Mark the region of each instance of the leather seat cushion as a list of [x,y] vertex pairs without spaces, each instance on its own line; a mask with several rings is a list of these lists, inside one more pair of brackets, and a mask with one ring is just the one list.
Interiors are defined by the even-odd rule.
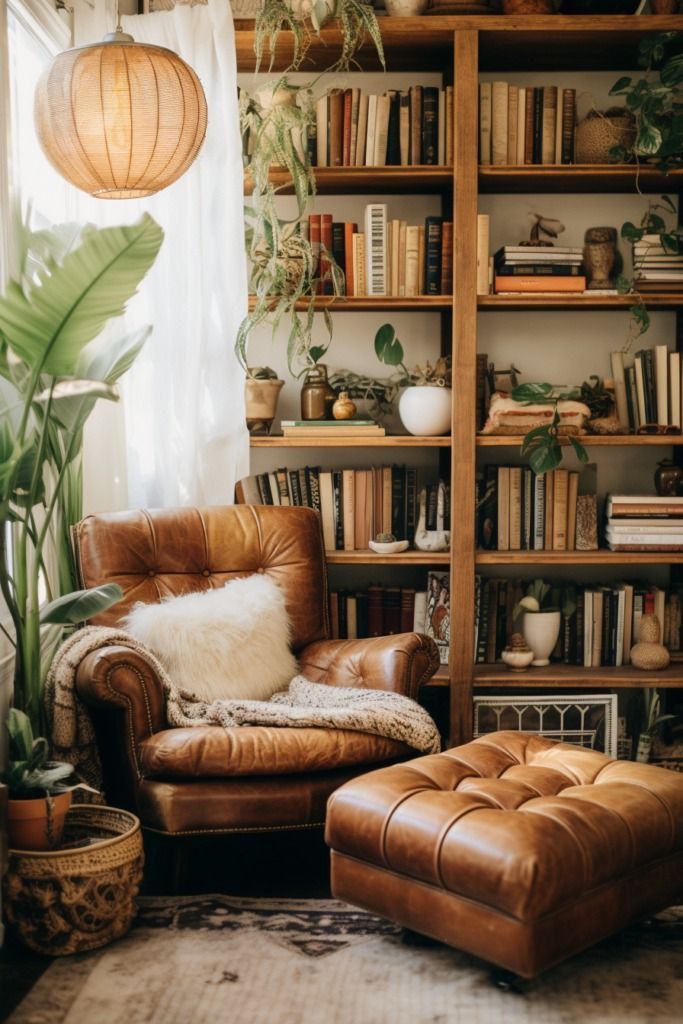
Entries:
[[414,750],[403,743],[363,732],[315,728],[291,728],[248,726],[225,729],[216,725],[190,728],[173,728],[158,732],[141,743],[139,750],[139,762],[142,775],[150,779],[193,779],[331,772],[337,769],[366,765],[370,766],[404,759],[414,754]]
[[523,921],[535,919],[617,879],[628,877],[642,866],[683,852],[683,776],[653,766],[609,759],[598,752],[521,733],[499,732],[437,755],[423,757],[372,772],[347,784],[331,798],[326,836],[330,847],[342,854],[485,905]]

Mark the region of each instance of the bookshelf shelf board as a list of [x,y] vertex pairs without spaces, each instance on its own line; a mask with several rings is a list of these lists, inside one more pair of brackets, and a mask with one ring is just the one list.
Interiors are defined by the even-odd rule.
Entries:
[[[662,447],[676,445],[683,445],[683,434],[673,435],[582,435],[578,438],[582,445],[590,447]],[[523,435],[516,436],[478,435],[476,439],[476,446],[484,448],[512,447],[520,448],[523,441]],[[560,438],[560,443],[565,446],[569,445],[568,438]]]
[[407,551],[399,554],[389,555],[380,555],[368,549],[364,550],[346,551],[338,550],[325,552],[328,564],[368,564],[389,565],[393,564],[408,565],[448,565],[450,560],[450,552],[439,552],[433,553],[418,551]]
[[[451,189],[453,185],[453,167],[433,166],[387,166],[383,167],[330,167],[314,168],[317,194],[424,193]],[[274,167],[269,176],[271,183],[279,188],[281,194],[293,194],[291,178],[285,170]],[[245,194],[249,195],[252,190],[250,178],[245,175]]]
[[533,565],[537,564],[558,565],[596,565],[655,564],[683,564],[683,552],[641,552],[600,550],[596,551],[525,551],[476,551],[475,560],[477,565]]
[[424,437],[409,435],[374,437],[335,437],[325,438],[285,437],[277,435],[271,436],[255,436],[250,438],[250,447],[255,448],[366,448],[385,447],[423,448],[451,448],[451,436],[437,437]]
[[[439,312],[444,311],[450,311],[452,307],[452,296],[424,296],[406,297],[384,296],[359,296],[355,297],[337,296],[316,296],[315,305],[316,310],[332,309],[336,313],[398,311]],[[306,310],[308,306],[308,300],[303,300],[296,303],[297,310]],[[255,302],[254,298],[250,296],[249,305],[253,310]]]
[[474,688],[494,686],[507,689],[528,688],[573,688],[589,690],[596,687],[604,688],[665,687],[683,687],[683,662],[672,663],[667,669],[654,672],[644,672],[629,665],[618,668],[611,667],[591,668],[561,664],[552,664],[544,668],[531,669],[522,673],[510,673],[502,664],[479,664],[474,667]]
[[[482,70],[528,70],[531,64],[535,70],[621,70],[637,66],[637,48],[640,38],[647,34],[681,28],[683,19],[674,15],[642,16],[520,16],[439,16],[404,18],[380,18],[379,22],[388,65],[393,70],[434,70],[451,64],[454,31],[479,31],[481,39],[480,62]],[[333,24],[315,37],[300,71],[308,71],[317,66],[328,67],[339,53],[341,38],[338,28]],[[235,20],[237,64],[238,71],[254,71],[254,21]],[[293,50],[291,33],[281,32],[275,52],[272,71],[283,71],[291,61]],[[366,71],[381,69],[374,46],[366,40],[358,55],[359,65]],[[261,70],[268,73],[270,56],[266,50]]]
[[[482,311],[549,310],[595,311],[606,310],[627,310],[637,301],[634,295],[595,295],[585,293],[564,295],[560,293],[540,294],[523,293],[517,294],[482,295],[477,298],[478,308]],[[683,309],[683,291],[678,293],[649,293],[643,297],[648,309],[675,310]]]
[[644,193],[677,192],[683,190],[683,171],[674,171],[667,175],[651,167],[637,167],[633,165],[579,165],[479,166],[479,188],[481,193],[537,193],[541,192],[560,193],[632,193],[636,188]]

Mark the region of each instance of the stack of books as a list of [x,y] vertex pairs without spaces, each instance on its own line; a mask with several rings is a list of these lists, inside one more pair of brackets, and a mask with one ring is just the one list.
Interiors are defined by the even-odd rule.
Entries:
[[479,548],[503,551],[528,550],[575,551],[579,473],[560,468],[542,475],[536,475],[527,467],[488,465],[477,482],[478,544]]
[[683,551],[683,497],[670,496],[608,495],[607,506],[606,540],[611,551]]
[[683,252],[675,253],[664,248],[659,235],[645,235],[633,245],[634,266],[634,289],[641,292],[656,291],[676,291],[683,290]]
[[273,472],[258,474],[239,481],[236,487],[237,503],[307,506],[320,513],[326,550],[367,550],[369,541],[381,533],[391,533],[399,540],[414,541],[418,507],[417,471],[404,465],[395,465],[360,469],[325,470],[309,466],[298,469],[279,468]]
[[311,214],[307,222],[300,225],[301,234],[310,241],[314,254],[319,254],[313,292],[320,294],[332,294],[332,284],[329,273],[330,255],[345,274],[343,294],[350,296],[390,296],[450,295],[452,291],[453,269],[453,223],[438,216],[427,217],[423,225],[409,225],[405,220],[389,219],[387,205],[382,202],[366,205],[361,231],[353,222],[334,222],[331,214]]
[[453,89],[415,85],[404,91],[391,90],[381,95],[368,95],[358,88],[332,89],[317,101],[315,122],[308,138],[310,164],[320,167],[439,165],[453,165]]
[[576,90],[570,88],[560,89],[555,85],[539,87],[518,87],[503,81],[480,83],[480,161],[482,165],[569,164],[574,163],[574,149],[576,114]]
[[[559,584],[552,589],[551,604],[563,611],[562,629],[551,660],[584,667],[619,666],[630,663],[630,651],[637,638],[640,619],[643,613],[655,614],[663,625],[662,640],[676,661],[681,654],[681,593],[679,589],[666,590],[640,583],[619,582],[611,585]],[[529,582],[509,579],[490,579],[477,576],[475,592],[475,646],[477,663],[493,664],[500,661],[503,647],[509,644],[512,632],[520,630],[520,619],[514,620],[514,610]]]
[[683,416],[681,397],[682,377],[681,353],[668,350],[668,345],[663,344],[637,351],[631,360],[621,351],[610,353],[618,419],[624,430],[636,431],[648,424],[666,426],[670,433],[680,432]]
[[336,437],[383,437],[386,433],[385,428],[380,426],[376,421],[369,419],[329,420],[282,420],[281,425],[283,437],[306,437],[318,439]]
[[510,245],[499,248],[494,257],[494,290],[497,294],[506,292],[525,293],[583,292],[586,288],[586,279],[583,264],[583,252],[581,248],[565,246]]

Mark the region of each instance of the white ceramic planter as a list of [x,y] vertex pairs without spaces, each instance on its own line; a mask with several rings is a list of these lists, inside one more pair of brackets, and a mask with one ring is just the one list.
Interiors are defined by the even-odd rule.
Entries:
[[422,436],[437,436],[449,433],[451,428],[451,413],[452,389],[428,386],[413,386],[405,389],[399,398],[399,415],[404,427],[413,435]]
[[534,653],[534,660],[531,662],[532,666],[541,667],[548,665],[550,656],[557,642],[561,623],[561,611],[550,611],[548,612],[525,612],[523,620],[523,635],[528,645]]

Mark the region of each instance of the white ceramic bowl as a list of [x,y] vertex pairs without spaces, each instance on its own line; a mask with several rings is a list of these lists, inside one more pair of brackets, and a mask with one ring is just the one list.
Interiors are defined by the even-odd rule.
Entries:
[[406,540],[390,542],[379,542],[371,540],[369,542],[369,548],[379,554],[391,554],[403,552],[409,548],[409,541]]

